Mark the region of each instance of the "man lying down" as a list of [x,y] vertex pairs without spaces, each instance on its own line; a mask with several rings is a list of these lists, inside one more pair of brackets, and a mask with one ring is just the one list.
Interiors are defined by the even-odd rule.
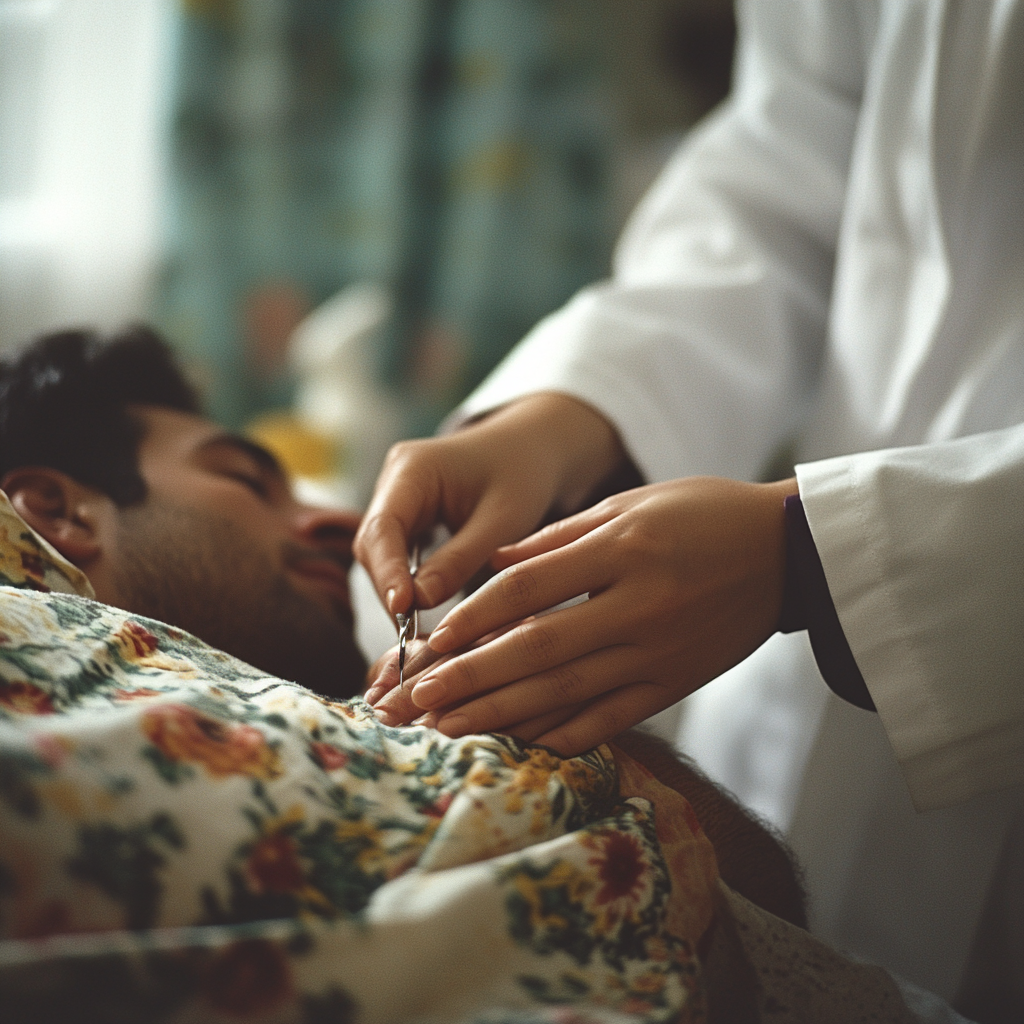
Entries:
[[0,372],[0,620],[0,1021],[484,1021],[911,1020],[887,974],[843,959],[805,934],[801,892],[785,851],[758,824],[651,737],[637,733],[573,759],[493,734],[452,740],[429,728],[385,728],[358,695],[366,666],[354,642],[347,579],[357,515],[299,504],[272,455],[206,420],[164,345],[149,329],[133,329],[108,343],[83,332],[45,337]]

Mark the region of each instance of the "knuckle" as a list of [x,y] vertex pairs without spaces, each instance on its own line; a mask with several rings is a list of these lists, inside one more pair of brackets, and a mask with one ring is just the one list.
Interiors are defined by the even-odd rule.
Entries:
[[553,537],[558,537],[561,533],[563,528],[563,521],[559,521],[549,524],[536,531],[535,535],[538,540],[548,541]]
[[[438,660],[438,656],[429,647],[425,639],[419,638],[410,642],[406,663],[407,673],[410,677],[421,673],[433,663]],[[396,650],[393,657],[396,673],[397,671],[398,654]]]
[[575,670],[567,666],[561,666],[550,674],[550,688],[562,704],[572,703],[580,699],[583,688],[583,681]]
[[385,464],[388,469],[396,468],[405,465],[414,458],[417,451],[421,444],[416,440],[402,440],[392,445],[387,454]]
[[479,675],[471,659],[464,657],[453,659],[447,667],[449,682],[456,698],[477,692],[480,687]]
[[473,729],[478,730],[501,727],[505,722],[504,709],[501,701],[493,695],[487,695],[473,701],[471,705],[467,705],[463,710],[469,718]]
[[620,531],[619,542],[628,558],[646,558],[657,539],[652,530],[643,522],[631,521],[623,524]]
[[360,526],[356,540],[357,545],[363,546],[374,544],[387,534],[387,521],[385,515],[379,514],[371,514],[364,519]]
[[509,570],[502,576],[500,585],[502,597],[513,609],[518,610],[529,605],[538,591],[538,582],[530,570],[518,566]]
[[542,623],[534,622],[519,629],[517,639],[523,659],[532,666],[541,666],[555,656],[559,646],[557,635],[554,630]]
[[478,616],[471,600],[457,606],[446,614],[446,628],[454,635],[464,640],[477,639],[480,632],[477,628]]

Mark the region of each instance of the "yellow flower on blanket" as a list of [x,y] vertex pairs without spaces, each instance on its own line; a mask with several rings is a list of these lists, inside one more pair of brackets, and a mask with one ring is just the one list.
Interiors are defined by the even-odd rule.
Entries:
[[[569,907],[581,905],[592,886],[591,879],[567,859],[556,863],[539,875],[525,872],[516,874],[514,878],[514,886],[529,908],[529,922],[533,931],[560,932],[573,925],[566,911]],[[552,895],[557,895],[558,899],[552,899]]]
[[[380,828],[372,819],[366,818],[340,820],[335,827],[336,839],[355,852],[354,860],[360,870],[369,874],[376,872],[389,873],[391,858],[384,844],[384,837]],[[436,828],[436,822],[430,822],[426,831],[431,832]],[[417,845],[425,845],[426,839],[422,839]]]
[[158,638],[141,624],[129,619],[113,634],[112,639],[115,649],[122,660],[136,667],[157,669],[174,673],[179,677],[189,678],[196,675],[195,667],[189,662],[182,659],[172,657],[160,651]]
[[487,789],[492,788],[497,784],[498,778],[492,767],[481,761],[474,764],[467,774],[465,779],[467,787],[478,787]]
[[142,731],[164,756],[173,761],[201,764],[213,777],[243,775],[267,781],[279,777],[283,771],[279,754],[268,743],[262,732],[254,727],[243,723],[227,723],[203,714],[184,704],[163,704],[147,710],[142,718]]
[[50,637],[61,634],[62,627],[52,608],[45,603],[40,594],[23,591],[8,590],[3,593],[3,613],[0,622],[0,646],[15,649],[25,645],[36,645]]
[[[557,770],[560,779],[569,791],[580,794],[598,794],[603,791],[607,783],[607,775],[594,764],[582,758],[565,758],[560,760]],[[605,756],[610,758],[610,753],[605,746],[599,749]]]
[[[514,772],[504,787],[506,813],[517,814],[522,811],[528,798],[533,796],[530,834],[539,835],[548,827],[552,795],[562,790],[577,794],[596,793],[601,789],[602,776],[594,766],[576,758],[562,758],[539,747],[528,748],[526,761],[517,761],[504,749],[501,754],[503,763]],[[477,782],[476,778],[471,776],[471,781]]]
[[501,757],[507,766],[514,769],[514,774],[504,787],[506,811],[510,814],[517,814],[521,812],[528,797],[533,796],[530,833],[539,836],[545,829],[549,819],[550,803],[548,795],[552,777],[558,773],[562,764],[562,759],[540,748],[531,748],[525,761],[517,763],[504,750]]
[[47,592],[52,590],[90,597],[95,596],[91,585],[83,572],[69,562],[23,521],[10,503],[5,493],[0,490],[0,585]]
[[38,554],[25,549],[24,530],[16,521],[7,520],[0,523],[0,578],[4,578],[6,585],[20,585],[30,581],[41,589],[48,589],[43,582],[43,566]]

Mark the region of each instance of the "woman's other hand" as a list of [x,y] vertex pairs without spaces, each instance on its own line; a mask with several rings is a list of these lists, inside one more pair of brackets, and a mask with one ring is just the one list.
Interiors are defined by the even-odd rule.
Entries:
[[[497,547],[526,537],[551,509],[573,510],[625,458],[615,430],[596,410],[580,401],[560,393],[539,393],[516,401],[468,427],[439,438],[402,442],[391,449],[353,545],[356,556],[367,570],[388,613],[406,612],[413,604],[422,609],[433,608],[456,593],[490,557]],[[431,533],[436,524],[444,524],[453,536],[421,565],[414,580],[408,568],[408,553],[415,538]]]
[[[746,657],[774,632],[781,605],[785,571],[784,497],[797,491],[795,479],[773,484],[750,484],[715,478],[688,478],[626,491],[497,552],[491,562],[502,572],[447,614],[428,640],[435,654],[451,655],[417,677],[408,695],[417,709],[434,712],[439,730],[451,736],[490,731],[511,731],[571,754],[590,748],[676,702]],[[477,639],[513,621],[521,623],[488,644],[458,653]],[[590,600],[529,621],[520,621],[585,592]],[[565,719],[536,735],[525,735],[517,726],[549,719]]]

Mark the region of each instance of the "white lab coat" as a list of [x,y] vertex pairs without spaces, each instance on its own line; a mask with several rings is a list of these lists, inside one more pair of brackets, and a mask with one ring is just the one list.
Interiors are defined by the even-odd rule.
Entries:
[[749,659],[686,701],[679,745],[785,832],[806,866],[814,927],[824,937],[950,998],[956,991],[1024,778],[1024,0],[875,0],[815,2],[751,0],[742,6],[734,95],[685,142],[633,216],[617,249],[612,279],[589,288],[535,328],[459,412],[473,416],[529,392],[548,389],[574,394],[609,417],[648,482],[705,473],[756,480],[777,450],[790,444],[798,457],[801,495],[844,629],[879,711],[877,716],[846,705],[823,686],[804,635],[776,636]]

